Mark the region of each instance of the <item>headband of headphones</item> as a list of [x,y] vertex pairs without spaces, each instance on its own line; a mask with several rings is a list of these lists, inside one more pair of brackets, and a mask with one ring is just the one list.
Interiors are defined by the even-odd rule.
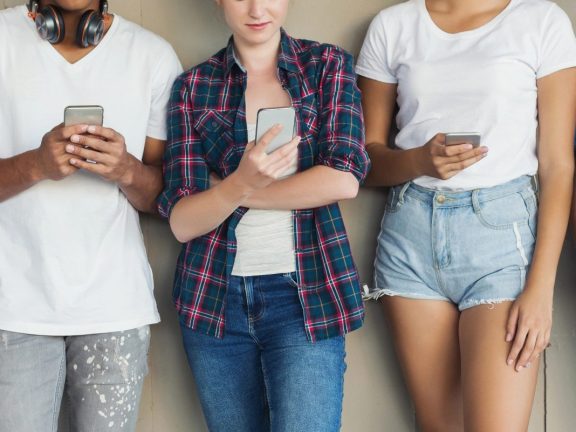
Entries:
[[[39,6],[39,0],[29,0],[27,4],[27,7],[30,14],[34,15],[38,12]],[[108,4],[107,0],[101,0],[100,3],[100,7],[99,7],[101,15],[106,15],[108,11]]]

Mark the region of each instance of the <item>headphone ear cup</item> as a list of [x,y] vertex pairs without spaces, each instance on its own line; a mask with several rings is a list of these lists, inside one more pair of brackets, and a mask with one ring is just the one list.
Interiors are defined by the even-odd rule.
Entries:
[[104,34],[104,18],[99,12],[92,10],[87,10],[82,16],[79,23],[76,34],[76,41],[77,45],[83,48],[86,48],[90,46],[96,46],[101,40]]
[[52,5],[48,5],[39,11],[36,17],[35,22],[37,30],[41,38],[52,44],[58,44],[64,39],[65,33],[65,24],[63,16],[60,10]]

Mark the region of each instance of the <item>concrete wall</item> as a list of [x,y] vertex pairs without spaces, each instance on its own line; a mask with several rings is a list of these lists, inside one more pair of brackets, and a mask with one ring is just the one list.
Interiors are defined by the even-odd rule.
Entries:
[[[193,380],[186,364],[180,340],[176,317],[170,299],[173,270],[179,247],[163,221],[143,216],[142,224],[156,280],[156,295],[164,322],[153,328],[150,358],[150,374],[146,382],[140,411],[139,432],[199,432],[207,430],[201,414]],[[370,303],[365,327],[349,336],[343,420],[343,432],[407,432],[416,430],[412,408],[404,387],[380,308]],[[572,312],[576,301],[573,288],[576,276],[573,264],[576,260],[571,244],[566,247],[562,260],[556,295],[555,324],[551,348],[547,351],[530,428],[531,432],[564,432],[576,429],[576,322]],[[211,0],[111,0],[111,10],[156,32],[173,44],[186,68],[203,60],[225,44],[229,34]],[[294,0],[286,27],[292,35],[339,44],[357,55],[370,19],[381,9],[399,1],[389,0]],[[361,276],[364,281],[371,281],[375,240],[383,207],[383,191],[364,189],[356,200],[342,205],[346,223]],[[576,22],[576,0],[558,0],[560,4]],[[0,8],[21,4],[24,0],[0,0]]]

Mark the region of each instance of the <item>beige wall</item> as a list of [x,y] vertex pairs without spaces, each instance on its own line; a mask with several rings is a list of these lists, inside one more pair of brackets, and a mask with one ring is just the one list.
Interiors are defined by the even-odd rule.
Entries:
[[[163,319],[162,323],[154,327],[150,359],[150,374],[146,382],[140,414],[139,432],[194,432],[207,431],[200,410],[193,381],[186,364],[180,342],[176,319],[170,298],[173,269],[179,248],[164,222],[143,216],[142,224],[156,280],[156,295]],[[401,432],[416,431],[413,412],[403,384],[380,309],[371,303],[368,308],[365,328],[349,336],[343,420],[343,432]],[[530,431],[535,432],[563,432],[576,430],[576,320],[573,316],[575,297],[572,291],[576,276],[574,270],[575,255],[567,246],[562,261],[557,288],[553,345],[547,352]],[[211,0],[111,0],[111,10],[160,34],[173,44],[185,67],[200,62],[225,44],[228,33]],[[371,18],[381,9],[399,1],[387,0],[294,0],[286,27],[292,35],[339,44],[356,54]],[[372,264],[376,236],[383,205],[383,191],[363,190],[356,200],[342,205],[354,253],[363,281],[370,282],[372,275]],[[576,0],[558,0],[559,4],[576,20]],[[24,0],[0,0],[0,8],[21,4]]]

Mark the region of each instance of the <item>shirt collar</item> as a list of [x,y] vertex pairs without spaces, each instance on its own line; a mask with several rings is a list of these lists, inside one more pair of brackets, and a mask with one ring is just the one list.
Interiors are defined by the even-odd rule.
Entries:
[[[295,44],[294,39],[287,34],[283,28],[281,30],[281,35],[280,50],[278,58],[278,68],[291,72],[301,73],[295,49]],[[235,53],[233,41],[233,37],[230,37],[225,53],[224,64],[224,68],[226,72],[226,76],[229,76],[234,66],[238,66],[239,69],[245,73],[245,70],[238,59]]]

